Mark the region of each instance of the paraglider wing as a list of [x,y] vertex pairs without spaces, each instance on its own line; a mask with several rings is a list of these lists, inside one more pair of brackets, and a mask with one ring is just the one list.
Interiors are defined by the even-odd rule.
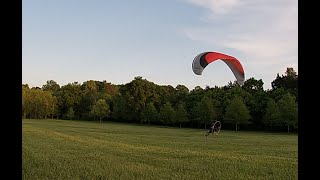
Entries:
[[244,74],[244,70],[240,62],[234,57],[224,54],[216,52],[205,52],[198,54],[194,59],[192,65],[193,72],[197,75],[201,75],[206,66],[211,63],[217,60],[221,60],[225,62],[229,67],[233,73],[237,80],[237,83],[241,85],[243,85],[245,76]]

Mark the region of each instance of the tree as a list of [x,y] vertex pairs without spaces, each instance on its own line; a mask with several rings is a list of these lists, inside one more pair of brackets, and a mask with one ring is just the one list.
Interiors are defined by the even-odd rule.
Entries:
[[93,94],[97,92],[98,90],[98,88],[95,81],[94,80],[90,80],[85,82],[81,85],[81,87],[85,94],[87,93],[91,93]]
[[236,96],[229,104],[226,108],[225,116],[224,117],[225,122],[230,122],[235,124],[236,126],[236,132],[238,129],[238,124],[247,124],[251,123],[249,121],[250,117],[251,119],[248,108],[246,106],[243,102],[243,101],[240,97]]
[[195,91],[193,92],[199,92],[204,91],[202,90],[204,89],[199,86],[195,86],[195,87],[191,92]]
[[189,110],[189,117],[192,122],[194,122],[199,125],[199,115],[198,108],[199,110],[198,103],[201,101],[202,97],[207,93],[199,86],[197,86],[192,90],[191,91],[187,97],[185,101],[186,103],[186,109]]
[[285,75],[280,76],[278,73],[277,76],[275,80],[271,82],[272,88],[272,89],[283,88],[287,91],[288,91],[297,98],[298,98],[298,76],[297,74],[292,67],[288,67],[285,73]]
[[298,113],[297,104],[295,101],[295,100],[294,96],[289,93],[287,93],[278,101],[278,105],[280,112],[281,120],[286,124],[288,129],[288,134],[290,130],[290,126],[297,124],[298,120]]
[[45,85],[42,86],[42,90],[45,91],[49,91],[53,93],[51,94],[55,94],[60,88],[60,85],[58,84],[53,80],[48,80]]
[[177,85],[175,89],[176,89],[176,96],[178,97],[174,98],[179,102],[180,101],[185,101],[189,93],[189,89],[185,86],[183,85],[178,84],[180,85]]
[[160,109],[160,119],[161,117],[160,121],[161,121],[167,126],[168,123],[173,123],[175,118],[175,111],[171,104],[172,103],[166,102]]
[[100,88],[102,93],[106,93],[112,96],[120,95],[119,94],[119,86],[112,84],[111,83],[104,80],[101,84],[100,82],[100,86],[102,86]]
[[115,97],[112,102],[113,102],[112,117],[113,118],[117,119],[119,121],[126,121],[128,122],[132,120],[133,118],[132,114],[134,113],[134,109],[128,104],[127,97],[124,95],[117,95],[119,96],[115,96]]
[[168,102],[173,106],[177,103],[177,98],[176,89],[173,87],[169,85],[164,86],[164,85],[160,86],[159,86],[158,90],[159,96],[160,94],[161,103],[162,105]]
[[29,112],[28,110],[29,106],[27,103],[28,103],[28,95],[29,91],[30,91],[28,87],[24,86],[22,86],[22,114],[23,118],[27,118],[26,117]]
[[50,91],[42,91],[43,101],[43,107],[45,110],[45,118],[46,120],[47,116],[49,116],[53,114],[54,114],[54,110],[55,102],[53,97]]
[[81,87],[77,82],[73,82],[75,83],[69,83],[66,85],[61,87],[59,91],[56,94],[58,101],[58,105],[59,110],[57,110],[63,114],[67,113],[67,111],[71,108],[77,112],[79,112],[75,109],[80,103],[82,98]]
[[70,107],[65,115],[66,117],[67,118],[71,120],[72,119],[75,117],[75,113],[72,107]]
[[184,85],[178,84],[176,87],[177,93],[181,95],[185,95],[189,94],[189,89]]
[[252,77],[248,79],[244,82],[243,88],[248,92],[252,94],[253,93],[259,91],[263,91],[263,84],[264,84],[262,80],[263,79],[257,80],[256,79]]
[[59,116],[58,101],[56,96],[51,97],[53,98],[52,105],[52,110],[53,108],[52,113],[51,119],[52,117],[52,120],[54,116],[56,116],[58,120]]
[[92,106],[91,113],[92,114],[95,116],[99,117],[99,121],[101,122],[102,118],[109,116],[110,112],[109,106],[104,99],[99,99],[96,103],[96,104]]
[[268,98],[266,93],[263,89],[263,83],[262,79],[258,80],[254,79],[256,78],[251,77],[245,81],[243,86],[242,87],[244,90],[250,94],[250,96],[247,96],[247,100],[245,100],[245,104],[246,104],[250,112],[251,120],[255,125],[257,127],[262,127],[263,125],[263,115],[265,114],[265,110],[267,105]]
[[197,103],[196,112],[196,120],[199,122],[204,123],[206,130],[206,124],[212,122],[215,118],[216,120],[217,116],[216,109],[214,108],[212,100],[209,97],[205,96],[203,97],[202,97],[201,101]]
[[99,89],[97,85],[100,82],[92,80],[87,80],[89,81],[85,81],[80,87],[81,90],[80,93],[81,98],[79,103],[75,104],[75,106],[74,106],[77,110],[77,116],[80,118],[90,119],[92,114],[91,115],[91,110],[93,105],[96,104],[97,100],[101,99],[101,97],[99,97],[99,93],[98,91]]
[[188,114],[186,108],[185,108],[186,106],[184,102],[179,102],[177,106],[176,113],[176,120],[179,124],[180,129],[181,127],[181,123],[187,122],[188,120]]
[[255,127],[259,128],[263,129],[262,128],[264,124],[263,119],[265,117],[263,117],[266,112],[265,112],[269,98],[267,93],[264,91],[259,91],[252,93],[252,95],[247,99],[249,99],[246,104],[250,113],[251,118],[250,120],[253,124],[254,122]]
[[120,91],[121,95],[124,99],[127,105],[126,105],[128,109],[131,113],[130,114],[130,120],[137,121],[135,122],[141,121],[141,114],[145,107],[148,102],[153,102],[151,101],[153,94],[154,96],[155,91],[154,91],[156,86],[151,82],[145,79],[141,79],[143,78],[139,76],[134,78],[134,80],[129,83],[126,84],[120,88]]
[[30,89],[28,84],[22,84],[22,87],[28,89]]
[[149,126],[151,121],[152,122],[153,122],[157,120],[158,114],[157,110],[153,104],[154,103],[150,102],[148,103],[147,103],[146,107],[142,112],[142,122],[148,122]]
[[273,99],[277,102],[283,97],[283,95],[287,93],[288,91],[281,87],[279,88],[273,89],[267,92],[269,97]]
[[263,118],[265,125],[267,125],[271,127],[271,131],[272,131],[272,127],[279,124],[281,116],[278,105],[277,104],[273,99],[270,99],[267,104],[266,112],[264,118]]
[[[25,107],[23,109],[26,116],[28,115],[31,118],[41,118],[46,117],[47,113],[48,113],[47,109],[48,101],[50,101],[46,95],[44,94],[47,94],[40,89],[36,88],[34,88],[26,91],[25,98],[23,103]],[[48,93],[51,95],[49,92]]]
[[224,91],[225,91],[223,99],[219,101],[222,103],[222,107],[225,109],[234,98],[239,97],[246,105],[249,104],[250,100],[252,99],[252,95],[239,85],[235,82],[233,84],[229,83],[229,85],[224,87]]
[[207,92],[208,97],[210,97],[212,99],[214,107],[216,114],[216,120],[221,121],[223,121],[223,116],[225,108],[227,105],[228,104],[226,99],[225,97],[226,91],[219,87],[215,86],[215,87],[209,89]]

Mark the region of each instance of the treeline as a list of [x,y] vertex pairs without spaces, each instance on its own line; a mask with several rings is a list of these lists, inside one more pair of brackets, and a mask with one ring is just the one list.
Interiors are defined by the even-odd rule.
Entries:
[[263,89],[263,80],[257,80],[253,77],[246,80],[243,86],[230,82],[226,85],[222,87],[210,87],[208,86],[204,89],[198,86],[191,90],[182,84],[175,87],[168,85],[158,85],[139,76],[134,78],[132,81],[126,84],[116,85],[106,81],[96,81],[90,80],[80,84],[76,82],[61,86],[53,80],[49,80],[42,88],[36,87],[29,88],[28,84],[22,84],[22,106],[23,118],[47,118],[110,121],[138,123],[183,127],[206,128],[213,121],[218,120],[222,122],[223,129],[233,129],[237,130],[242,129],[280,131],[296,131],[298,128],[298,76],[293,68],[287,68],[285,75],[281,75],[277,74],[276,79],[271,83],[272,89],[268,90]]

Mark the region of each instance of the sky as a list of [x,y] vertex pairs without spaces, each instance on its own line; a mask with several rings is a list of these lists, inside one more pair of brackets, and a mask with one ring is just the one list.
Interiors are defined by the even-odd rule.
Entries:
[[31,87],[42,87],[49,80],[54,80],[61,86],[75,82],[82,83],[89,80],[106,81],[115,84],[124,84],[128,83],[138,76],[160,85],[170,85],[174,87],[178,85],[184,85],[191,90],[196,86],[205,87],[224,86],[236,80],[231,70],[223,61],[216,61],[208,65],[201,75],[195,75],[192,70],[192,62],[197,54],[207,51],[214,51],[230,55],[237,58],[241,63],[245,72],[245,79],[253,78],[264,81],[264,90],[271,89],[271,82],[276,78],[277,74],[285,74],[286,68],[291,66],[298,74],[298,0],[292,0],[130,0],[22,0],[22,84],[27,84]]

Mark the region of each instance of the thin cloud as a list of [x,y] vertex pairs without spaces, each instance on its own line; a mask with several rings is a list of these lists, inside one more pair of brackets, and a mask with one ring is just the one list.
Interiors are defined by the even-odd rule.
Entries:
[[195,5],[205,8],[209,9],[212,13],[217,14],[224,14],[228,12],[234,8],[238,5],[240,4],[240,0],[187,0],[187,2],[188,2]]
[[[297,1],[287,0],[276,1],[268,0],[249,0],[245,1],[229,0],[212,1],[208,0],[187,0],[188,3],[192,3],[197,6],[201,6],[209,10],[199,18],[200,21],[205,20],[202,26],[194,27],[184,29],[184,33],[186,37],[194,41],[199,41],[208,44],[209,46],[221,49],[227,49],[230,51],[237,52],[237,56],[245,59],[245,63],[253,74],[259,74],[267,84],[271,83],[277,73],[280,73],[288,67],[293,67],[297,72],[298,52],[298,8]],[[219,9],[223,9],[223,14],[219,14]]]

